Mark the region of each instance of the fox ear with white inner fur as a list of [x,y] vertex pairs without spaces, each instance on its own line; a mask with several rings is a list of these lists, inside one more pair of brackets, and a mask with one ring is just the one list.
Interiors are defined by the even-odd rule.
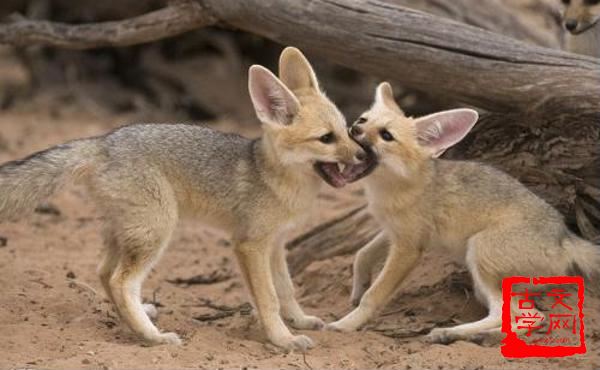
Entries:
[[403,115],[404,113],[395,100],[393,90],[391,85],[387,82],[383,82],[378,85],[376,90],[375,99],[375,105],[382,105]]
[[315,73],[311,65],[303,54],[299,49],[292,47],[285,48],[281,54],[279,62],[279,75],[282,81],[290,90],[295,91],[305,89],[312,90],[318,92],[320,91],[319,84]]
[[274,124],[287,125],[291,124],[295,116],[298,112],[300,105],[297,99],[291,91],[272,73],[267,69],[258,65],[253,65],[249,71],[249,90],[251,99],[257,115],[261,122],[269,124]]
[[415,120],[415,124],[417,131],[417,137],[420,145],[430,150],[432,157],[436,158],[440,156],[449,148],[462,140],[467,135],[477,122],[479,115],[475,110],[469,109],[456,109],[432,114]]

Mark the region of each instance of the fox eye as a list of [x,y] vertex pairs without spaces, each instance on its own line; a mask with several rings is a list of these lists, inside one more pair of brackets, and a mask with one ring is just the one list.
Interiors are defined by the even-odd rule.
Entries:
[[387,130],[386,129],[382,129],[380,132],[380,134],[381,138],[385,141],[393,141],[394,139],[393,135]]
[[361,117],[354,123],[359,124],[363,124],[367,122],[367,118],[363,117]]
[[334,142],[335,140],[335,135],[331,132],[319,137],[319,141],[322,143],[326,144],[330,144]]
[[588,5],[596,5],[600,3],[600,0],[585,0],[585,4]]
[[566,5],[569,5],[570,4],[570,0],[562,0],[562,3]]

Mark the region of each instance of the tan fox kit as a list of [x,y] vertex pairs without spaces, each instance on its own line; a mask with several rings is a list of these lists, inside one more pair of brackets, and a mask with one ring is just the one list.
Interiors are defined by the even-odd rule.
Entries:
[[[70,142],[0,166],[0,222],[13,218],[53,193],[66,179],[73,177],[81,178],[89,187],[91,195],[106,217],[105,233],[106,256],[99,269],[102,284],[122,318],[139,337],[150,343],[181,343],[176,333],[160,333],[147,315],[155,312],[155,307],[142,305],[140,292],[143,279],[165,249],[180,215],[194,215],[213,225],[231,232],[237,258],[269,340],[276,345],[286,348],[303,350],[312,346],[311,339],[302,335],[294,336],[284,323],[283,318],[297,329],[319,329],[324,323],[318,318],[305,314],[295,299],[292,282],[286,264],[283,246],[287,231],[305,218],[314,202],[323,179],[337,188],[362,176],[368,168],[365,151],[349,137],[343,116],[321,91],[311,65],[297,49],[286,48],[280,58],[280,80],[262,66],[251,66],[249,73],[249,90],[257,114],[263,125],[263,138],[253,140],[192,125],[141,124],[124,127],[104,136]],[[345,164],[347,168],[341,173],[338,163]]]
[[566,38],[566,49],[572,52],[600,58],[600,25],[598,21],[600,20],[600,0],[562,0],[564,7],[563,19],[566,30],[570,33]]
[[[463,139],[477,121],[478,114],[469,108],[443,112],[417,119],[407,118],[395,102],[390,85],[385,82],[378,87],[374,104],[350,129],[357,141],[371,146],[380,164],[365,181],[370,210],[385,230],[357,254],[354,270],[353,300],[361,302],[351,313],[327,327],[334,330],[348,331],[358,329],[390,300],[398,286],[417,263],[424,247],[442,247],[463,257],[472,277],[476,295],[489,309],[489,316],[479,321],[450,328],[436,328],[428,335],[431,340],[444,343],[459,339],[470,339],[481,334],[498,332],[501,326],[501,279],[508,276],[547,276],[568,274],[577,269],[589,276],[600,271],[600,248],[570,233],[558,212],[516,180],[504,173],[479,163],[436,159],[448,148]],[[371,269],[388,253],[382,271],[370,287]],[[391,241],[389,248],[385,238]]]

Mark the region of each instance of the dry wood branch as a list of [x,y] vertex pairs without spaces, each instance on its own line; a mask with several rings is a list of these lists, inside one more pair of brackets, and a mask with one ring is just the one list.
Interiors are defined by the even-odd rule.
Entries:
[[340,255],[350,254],[362,247],[376,235],[380,230],[378,225],[367,212],[366,206],[361,206],[340,217],[319,226],[298,238],[292,241],[288,245],[288,261],[291,274],[293,275],[301,271],[314,261],[322,260]]
[[194,317],[194,319],[200,321],[204,322],[209,321],[214,321],[233,316],[238,312],[242,315],[249,315],[253,308],[251,304],[247,302],[241,304],[237,306],[230,306],[214,304],[211,300],[206,299],[202,299],[199,304],[193,305],[199,307],[206,307],[214,310],[218,312],[210,314],[205,314]]
[[187,286],[192,285],[204,285],[213,284],[225,281],[232,277],[231,271],[216,270],[207,275],[197,275],[190,278],[184,278],[168,279],[167,282],[178,285],[182,284]]
[[195,29],[213,24],[217,21],[198,3],[191,1],[180,1],[167,6],[162,9],[136,17],[120,21],[114,21],[76,25],[45,21],[30,20],[20,17],[13,17],[14,21],[0,26],[0,43],[5,43],[17,46],[48,45],[76,49],[85,49],[110,46],[125,46],[154,41],[173,36]]

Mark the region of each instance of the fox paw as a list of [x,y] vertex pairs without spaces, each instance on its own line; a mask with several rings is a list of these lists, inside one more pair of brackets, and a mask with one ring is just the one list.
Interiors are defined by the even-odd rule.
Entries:
[[147,346],[152,346],[165,344],[172,345],[176,345],[178,346],[182,344],[182,340],[180,338],[177,333],[171,332],[166,333],[160,333],[152,336],[144,337],[146,347]]
[[446,345],[459,340],[471,342],[486,347],[490,347],[498,345],[501,341],[503,336],[501,331],[496,328],[472,334],[462,334],[450,328],[435,328],[427,335],[426,339],[428,343],[446,344]]
[[483,347],[494,347],[499,345],[503,339],[504,335],[500,330],[489,330],[484,332],[475,334],[468,337],[465,340],[472,342],[479,345]]
[[444,344],[446,345],[458,340],[463,339],[450,329],[444,328],[435,328],[427,335],[426,339],[428,343]]
[[356,328],[350,327],[346,325],[345,326],[341,320],[335,322],[327,324],[325,327],[325,330],[339,332],[351,332],[356,330]]
[[288,319],[289,325],[295,329],[304,330],[319,330],[323,329],[325,325],[324,321],[319,318],[315,316],[306,315],[299,318],[292,319]]
[[176,345],[178,346],[182,344],[182,340],[180,339],[179,335],[173,332],[167,332],[169,333],[164,333],[160,334],[157,338],[158,339],[158,343],[156,344],[163,344]]
[[286,350],[304,352],[314,347],[314,343],[310,337],[303,335],[299,335],[295,336],[291,335],[279,339],[271,340],[273,344]]

